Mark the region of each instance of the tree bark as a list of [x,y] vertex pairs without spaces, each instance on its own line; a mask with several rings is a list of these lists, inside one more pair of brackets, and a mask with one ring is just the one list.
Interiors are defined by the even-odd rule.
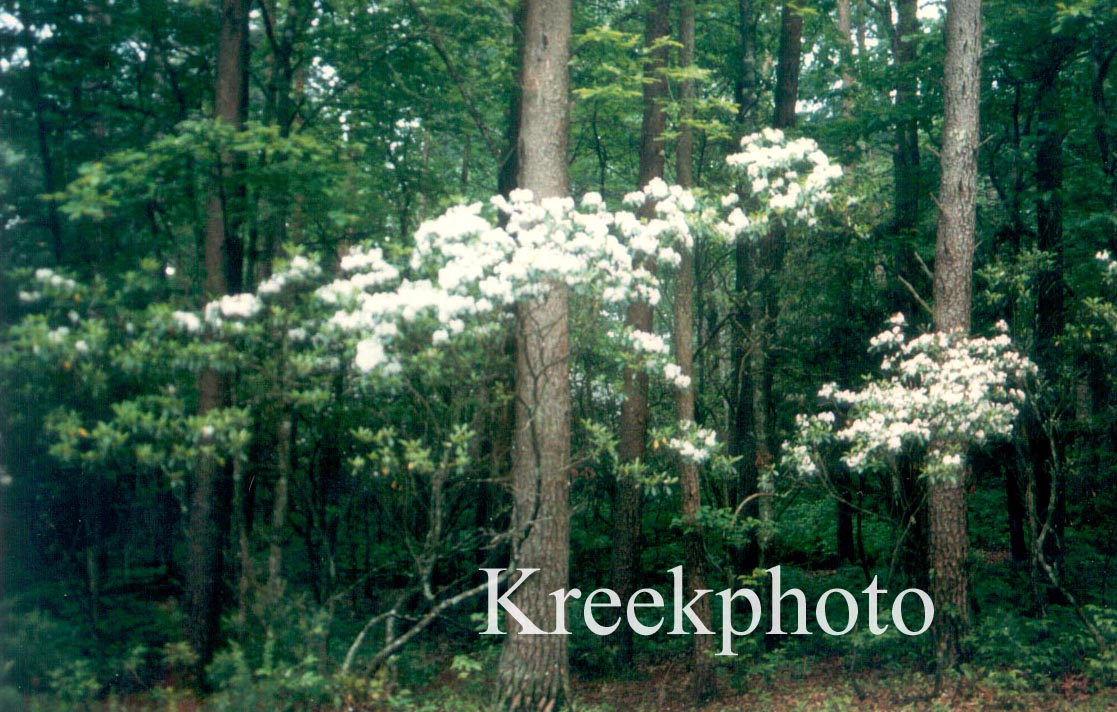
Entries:
[[[676,361],[682,372],[691,382],[689,387],[676,390],[676,418],[681,423],[695,423],[694,336],[694,297],[695,281],[693,251],[684,245],[679,245],[680,259],[673,309],[675,324],[674,342]],[[705,589],[706,575],[706,557],[702,532],[698,519],[701,507],[701,481],[697,462],[679,457],[679,473],[685,566],[688,590],[695,591]],[[676,173],[680,186],[691,188],[693,181],[693,144],[692,127],[686,122],[693,114],[694,82],[687,80],[680,86],[679,95],[682,106],[682,118],[676,153]],[[713,636],[695,634],[693,638],[692,661],[694,702],[700,704],[716,695],[717,687],[713,663],[714,643]],[[680,0],[680,66],[687,67],[694,62],[694,0]],[[692,608],[699,619],[708,625],[711,620],[711,609],[708,598],[704,597]]]
[[[638,588],[640,549],[639,542],[643,504],[642,486],[631,477],[617,477],[613,530],[614,540],[612,563],[614,588],[624,601]],[[663,46],[649,55],[644,67],[643,104],[639,162],[639,187],[643,188],[654,178],[663,178],[665,165],[663,134],[667,126],[663,103],[667,95],[667,82],[662,70],[667,66],[667,47]],[[624,398],[621,408],[619,428],[618,456],[622,465],[632,465],[645,457],[648,414],[648,375],[643,369],[626,367],[624,373]],[[670,0],[656,0],[649,8],[645,23],[645,46],[650,47],[661,38],[669,36]],[[653,326],[653,309],[646,301],[635,301],[629,305],[626,315],[626,326],[650,333]],[[616,635],[619,666],[631,666],[633,654],[633,632],[626,626],[621,626]],[[655,273],[654,260],[645,260],[641,266]]]
[[[195,469],[188,524],[188,565],[186,579],[186,637],[197,656],[196,677],[200,680],[215,650],[219,634],[224,563],[224,548],[229,531],[229,506],[232,484],[229,468],[218,463],[214,457],[199,457]],[[239,128],[243,121],[245,106],[247,47],[247,0],[223,0],[215,88],[215,118]],[[238,289],[240,285],[240,267],[235,248],[230,247],[236,240],[229,232],[229,218],[220,185],[220,176],[216,176],[208,204],[204,255],[205,273],[204,290],[206,297],[212,299]],[[229,404],[230,390],[227,377],[214,368],[207,368],[199,376],[198,414],[202,415]],[[232,164],[231,158],[223,157],[221,162],[226,169]]]
[[803,18],[793,4],[785,2],[782,9],[775,95],[775,106],[772,124],[774,128],[784,129],[793,126],[796,121],[796,108],[801,62]]
[[[916,58],[916,47],[913,38],[919,31],[917,0],[898,0],[896,4],[898,21],[893,32],[893,50],[896,96],[894,109],[896,118],[895,134],[896,146],[893,155],[895,212],[894,216],[895,230],[905,234],[911,233],[917,228],[920,188],[920,175],[918,138],[916,81],[913,71]],[[899,267],[907,267],[911,260],[909,256]],[[912,248],[904,246],[905,251]]]
[[[755,265],[754,245],[745,237],[737,237],[734,255],[735,264],[733,308],[734,314],[730,351],[732,360],[730,412],[731,422],[729,444],[730,454],[738,458],[737,478],[733,499],[738,502],[748,499],[757,491],[757,453],[753,423],[753,397],[751,361],[752,311]],[[736,88],[738,108],[737,123],[742,134],[748,133],[757,120],[756,112],[759,92],[757,65],[756,8],[753,0],[738,0],[741,63],[740,74]],[[752,541],[733,552],[734,568],[739,571],[751,571],[759,563],[757,546]],[[752,498],[742,511],[743,516],[754,519],[759,513],[759,503]]]
[[[946,51],[944,63],[944,113],[938,222],[934,276],[934,328],[939,332],[969,331],[972,300],[972,276],[975,235],[977,155],[980,128],[979,111],[981,68],[981,0],[953,0],[948,7],[946,22]],[[954,669],[967,657],[963,642],[971,629],[967,573],[968,540],[964,474],[954,480],[929,482],[930,561],[931,595],[937,609],[932,629],[938,671]]]
[[[511,599],[534,621],[555,620],[555,603],[549,592],[568,586],[570,514],[569,497],[570,422],[571,413],[568,356],[568,293],[564,284],[552,282],[544,296],[517,304],[516,405],[516,427],[512,469],[513,491],[513,562],[517,568],[539,568],[539,572],[517,589]],[[519,144],[519,185],[541,198],[569,194],[566,154],[569,121],[568,66],[570,56],[571,0],[524,0],[524,42],[521,75],[522,102]],[[497,704],[503,710],[549,712],[567,707],[570,697],[567,638],[561,635],[527,636],[510,629],[504,641],[498,668]]]
[[838,29],[841,36],[840,57],[841,66],[840,71],[842,96],[841,101],[843,118],[851,118],[853,113],[852,90],[855,84],[851,68],[853,60],[852,23],[852,16],[850,0],[838,0]]
[[[758,501],[759,518],[765,522],[771,521],[774,515],[770,493],[771,481],[762,474],[775,461],[776,443],[772,422],[774,414],[772,392],[774,368],[772,346],[776,339],[776,327],[779,305],[778,274],[782,268],[786,244],[786,235],[783,226],[775,222],[758,242],[756,253],[755,286],[751,302],[750,326],[752,331],[749,364],[751,369],[753,441],[756,449],[755,463],[758,486],[762,494]],[[803,18],[790,3],[785,3],[782,13],[774,113],[772,127],[780,130],[791,128],[795,124],[801,56]],[[760,564],[765,564],[769,541],[766,531],[762,528],[758,543]]]
[[754,0],[738,0],[738,10],[740,53],[739,77],[735,86],[736,101],[738,105],[737,122],[742,127],[749,126],[755,121],[759,96],[758,84],[757,14]]

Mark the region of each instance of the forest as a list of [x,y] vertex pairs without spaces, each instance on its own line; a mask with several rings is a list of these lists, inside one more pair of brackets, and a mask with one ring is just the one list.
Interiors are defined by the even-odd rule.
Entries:
[[1103,0],[0,0],[0,711],[508,712],[714,710],[1117,710],[1117,39],[1117,2]]

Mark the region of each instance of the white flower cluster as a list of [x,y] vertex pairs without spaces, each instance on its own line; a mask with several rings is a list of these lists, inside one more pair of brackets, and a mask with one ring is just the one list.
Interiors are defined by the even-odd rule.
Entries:
[[260,284],[257,289],[257,294],[262,296],[279,294],[286,287],[290,285],[308,282],[316,278],[322,273],[319,266],[303,255],[297,255],[292,259],[285,269],[276,272],[269,278]]
[[263,307],[263,303],[254,293],[240,293],[223,296],[207,304],[204,310],[205,321],[220,327],[223,318],[236,319],[250,319],[260,312]]
[[629,339],[635,352],[639,354],[666,355],[669,353],[669,346],[666,341],[662,336],[652,333],[635,330],[629,331]]
[[183,311],[176,311],[172,313],[172,318],[178,327],[190,334],[201,332],[202,327],[202,321],[197,315],[191,312]]
[[1100,262],[1105,269],[1107,277],[1112,278],[1117,276],[1117,260],[1114,260],[1108,250],[1100,250],[1095,255],[1095,259]]
[[[655,217],[644,221],[629,211],[608,212],[599,194],[587,194],[578,206],[572,198],[549,198],[536,202],[530,191],[520,190],[490,199],[495,214],[480,203],[456,206],[418,228],[409,267],[415,275],[427,275],[426,279],[403,279],[378,249],[356,248],[342,260],[342,269],[352,274],[318,290],[319,298],[340,308],[329,322],[339,328],[366,334],[358,353],[358,366],[366,370],[393,363],[384,346],[397,335],[399,324],[426,314],[435,316],[442,325],[431,337],[438,344],[463,331],[467,320],[496,313],[517,301],[540,297],[551,283],[560,282],[576,292],[596,294],[605,304],[620,305],[639,298],[654,306],[660,299],[659,282],[649,270],[636,266],[640,258],[651,257],[665,264],[678,264],[679,256],[671,246],[692,243],[687,217],[698,208],[692,194],[676,186],[669,187],[659,179],[638,193],[640,203],[654,199]],[[630,342],[638,350],[652,355],[666,353],[668,346],[653,334],[639,334]]]
[[[37,268],[34,273],[34,280],[44,289],[66,293],[74,292],[78,284],[72,279],[64,277],[49,268]],[[17,295],[19,302],[25,304],[31,304],[39,301],[44,297],[43,293],[37,290],[20,290]]]
[[680,422],[681,437],[672,438],[668,440],[668,446],[677,452],[681,458],[699,464],[709,459],[718,445],[715,431],[698,427],[692,422]]
[[668,363],[663,366],[664,378],[676,388],[680,390],[685,390],[691,386],[691,378],[683,373],[682,368],[678,365],[674,363]]
[[258,285],[256,292],[225,295],[206,304],[200,317],[193,312],[177,310],[172,313],[171,318],[176,328],[188,334],[200,334],[207,323],[213,328],[219,329],[226,325],[226,320],[232,320],[232,327],[237,330],[243,329],[243,322],[252,319],[262,312],[265,305],[262,298],[272,298],[293,286],[309,284],[321,276],[322,270],[317,263],[303,255],[295,255],[286,266]]
[[73,291],[77,286],[74,280],[62,276],[48,268],[40,268],[35,271],[34,276],[36,281],[53,288],[66,291]]
[[612,339],[619,339],[636,358],[640,368],[652,374],[659,374],[670,384],[681,391],[690,387],[691,378],[683,374],[681,367],[672,360],[670,346],[665,338],[660,335],[635,329],[627,329],[620,338],[616,331],[609,331],[608,336]]
[[66,326],[59,326],[49,331],[47,335],[48,341],[52,344],[59,345],[64,343],[68,338],[70,334],[70,329]]
[[[728,165],[743,171],[744,189],[752,194],[730,213],[723,228],[730,238],[743,235],[757,236],[765,232],[772,216],[777,216],[785,222],[796,220],[812,226],[816,223],[815,213],[819,207],[833,199],[828,187],[843,174],[841,167],[832,163],[812,139],[803,138],[787,141],[782,131],[777,129],[765,129],[741,139],[742,152],[726,157]],[[738,196],[730,195],[722,199],[722,206],[728,209],[739,204]]]
[[357,298],[367,289],[394,283],[399,277],[398,269],[385,260],[381,248],[367,248],[357,246],[350,249],[340,262],[340,269],[346,273],[356,273],[344,279],[336,279],[330,284],[319,288],[315,294],[328,304],[334,305]]
[[965,336],[960,333],[928,333],[908,341],[903,331],[904,319],[899,314],[891,320],[891,328],[871,340],[871,350],[884,352],[881,377],[857,391],[841,390],[833,383],[820,388],[819,399],[833,401],[846,412],[844,427],[837,426],[837,417],[831,412],[798,417],[795,443],[784,443],[783,465],[806,476],[818,471],[812,456],[815,446],[834,440],[845,447],[843,463],[853,471],[866,471],[886,466],[908,446],[934,446],[924,462],[923,473],[931,478],[951,478],[959,475],[967,447],[1010,434],[1025,394],[1013,385],[1036,373],[1036,366],[1013,349],[1003,322],[998,323],[999,334],[990,338]]

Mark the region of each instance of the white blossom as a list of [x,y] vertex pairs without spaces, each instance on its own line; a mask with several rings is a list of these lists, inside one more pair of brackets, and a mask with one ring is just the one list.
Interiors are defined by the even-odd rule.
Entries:
[[207,304],[204,311],[206,321],[217,325],[221,325],[221,318],[250,319],[260,312],[263,307],[262,301],[253,293],[240,293],[231,295],[226,295]]
[[189,333],[196,333],[202,330],[202,321],[196,314],[185,311],[176,311],[172,313],[172,318],[180,328]]
[[871,339],[871,350],[882,353],[881,375],[856,391],[839,389],[832,383],[819,389],[819,399],[833,401],[843,408],[845,422],[832,433],[828,426],[837,419],[832,412],[797,419],[797,435],[782,459],[785,465],[804,474],[815,471],[816,465],[804,468],[803,451],[795,447],[832,440],[844,447],[843,463],[852,470],[864,471],[888,466],[896,456],[913,448],[939,443],[948,449],[929,453],[924,465],[924,474],[929,477],[956,477],[963,463],[965,447],[1010,434],[1025,393],[1010,385],[1036,374],[1036,366],[1011,348],[1010,339],[1004,332],[992,337],[970,337],[959,333],[926,333],[908,341],[902,332],[903,317],[899,314],[890,319],[891,328]]
[[684,374],[680,366],[674,363],[669,363],[664,366],[664,375],[667,380],[679,390],[684,390],[690,387],[691,382],[691,378]]

